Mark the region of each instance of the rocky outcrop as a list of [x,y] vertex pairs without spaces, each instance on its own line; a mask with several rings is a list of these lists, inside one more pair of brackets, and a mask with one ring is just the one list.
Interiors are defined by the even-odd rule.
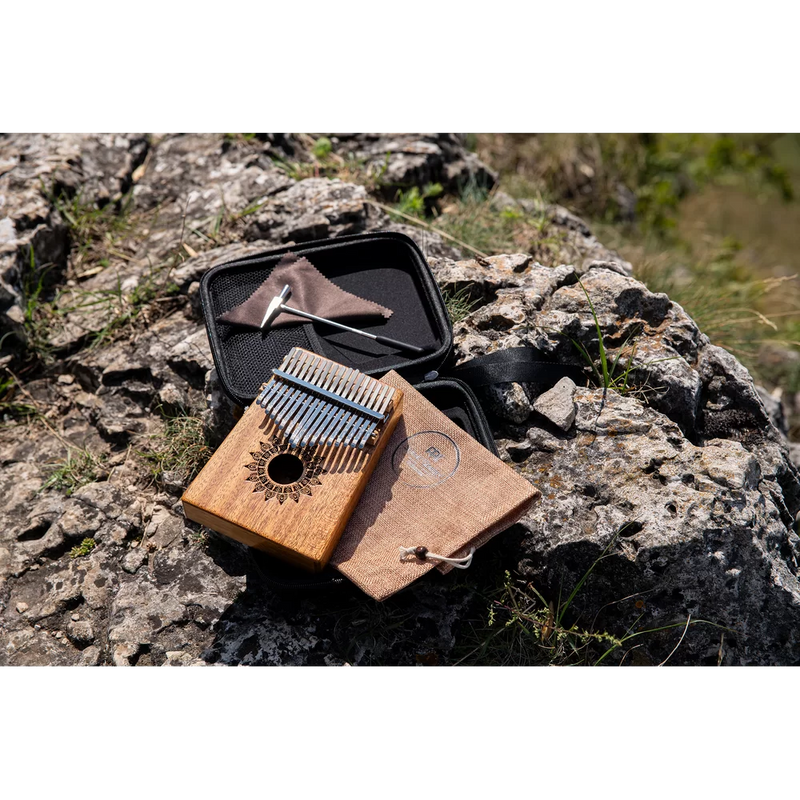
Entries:
[[[614,629],[654,628],[690,619],[707,621],[689,627],[677,659],[684,663],[796,663],[800,658],[800,584],[798,577],[800,542],[793,523],[800,508],[800,481],[783,434],[773,423],[749,374],[729,353],[711,344],[680,307],[633,279],[600,267],[589,268],[578,285],[578,271],[571,267],[553,269],[531,264],[499,280],[493,269],[481,280],[476,262],[455,262],[434,261],[434,273],[445,286],[467,272],[483,290],[484,304],[456,327],[457,355],[465,360],[504,348],[530,346],[561,362],[585,365],[576,342],[598,359],[598,338],[586,295],[596,311],[610,366],[620,357],[613,379],[617,389],[579,388],[574,397],[574,424],[567,426],[569,397],[553,389],[541,395],[542,387],[510,384],[484,390],[484,401],[504,423],[498,427],[501,451],[543,491],[543,500],[523,523],[528,533],[522,544],[521,573],[557,594],[560,586],[572,586],[604,551],[604,560],[576,602],[585,617],[604,609],[597,623]],[[637,645],[636,659],[653,664],[666,657],[668,636],[654,635]]]
[[[570,256],[563,264],[543,267],[538,251],[469,259],[431,230],[391,222],[366,186],[322,177],[296,178],[284,168],[288,159],[311,163],[315,136],[281,135],[247,138],[211,135],[0,137],[0,312],[4,326],[25,337],[31,280],[54,304],[49,360],[33,363],[7,349],[3,361],[20,381],[13,399],[25,405],[25,414],[6,410],[0,443],[0,664],[289,664],[452,663],[462,656],[475,621],[486,616],[485,594],[509,570],[551,597],[571,588],[602,555],[573,601],[570,622],[612,632],[653,630],[609,654],[609,663],[786,664],[800,661],[800,543],[793,525],[800,506],[800,484],[782,429],[780,404],[761,394],[736,358],[711,344],[681,307],[630,277],[631,267],[597,241],[585,223],[563,209],[495,195],[492,202],[545,218]],[[480,390],[502,456],[542,490],[542,500],[520,524],[479,553],[471,570],[457,576],[433,574],[381,605],[345,587],[326,597],[284,595],[268,587],[259,561],[250,550],[185,521],[178,500],[188,474],[147,456],[172,430],[169,418],[193,409],[212,444],[220,441],[233,423],[234,410],[218,386],[199,309],[198,280],[214,264],[273,246],[382,228],[402,230],[418,240],[442,288],[469,291],[474,310],[454,328],[458,362],[507,347],[534,346],[543,357],[585,368],[586,385],[503,385]],[[386,187],[440,183],[450,192],[467,180],[490,182],[495,178],[453,135],[357,135],[329,135],[332,155],[382,172]],[[78,199],[118,211],[127,192],[133,204],[102,257],[87,263],[55,197]],[[589,294],[613,370],[609,389],[597,386],[577,344],[598,363],[598,337]]]

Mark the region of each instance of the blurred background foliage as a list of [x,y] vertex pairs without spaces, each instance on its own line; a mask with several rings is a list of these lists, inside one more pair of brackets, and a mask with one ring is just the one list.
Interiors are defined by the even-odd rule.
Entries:
[[588,220],[599,239],[633,264],[636,277],[644,280],[653,291],[667,291],[672,299],[684,306],[714,342],[734,352],[768,388],[781,392],[800,393],[800,172],[800,134],[667,134],[469,134],[469,147],[500,173],[499,189],[516,198],[534,198],[563,205]]

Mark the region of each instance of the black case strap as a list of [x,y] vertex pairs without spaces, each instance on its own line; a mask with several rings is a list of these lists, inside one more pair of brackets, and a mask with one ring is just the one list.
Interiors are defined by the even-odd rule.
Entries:
[[448,375],[458,379],[474,387],[513,382],[518,383],[532,383],[552,386],[564,377],[568,377],[580,385],[586,382],[586,375],[581,368],[575,366],[539,360],[535,357],[541,355],[537,349],[529,347],[522,347],[497,351],[471,360],[449,370]]

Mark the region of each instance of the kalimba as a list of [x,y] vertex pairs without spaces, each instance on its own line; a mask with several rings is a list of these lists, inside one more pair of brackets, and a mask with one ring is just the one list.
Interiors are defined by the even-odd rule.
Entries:
[[260,390],[257,398],[182,496],[186,516],[214,530],[311,571],[320,571],[329,559],[401,415],[402,392],[356,370],[300,348],[293,348]]

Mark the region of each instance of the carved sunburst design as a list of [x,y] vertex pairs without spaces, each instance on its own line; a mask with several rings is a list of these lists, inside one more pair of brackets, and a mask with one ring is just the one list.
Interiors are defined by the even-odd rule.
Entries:
[[[253,492],[264,492],[266,502],[275,496],[281,504],[290,499],[298,503],[301,495],[312,495],[312,487],[322,485],[319,476],[325,472],[321,464],[321,459],[313,454],[312,448],[297,450],[288,444],[273,437],[268,441],[261,441],[259,451],[249,453],[254,460],[246,465],[251,474],[245,480],[254,483]],[[291,453],[302,461],[302,475],[291,483],[277,483],[269,475],[269,464],[278,456],[285,453]]]

